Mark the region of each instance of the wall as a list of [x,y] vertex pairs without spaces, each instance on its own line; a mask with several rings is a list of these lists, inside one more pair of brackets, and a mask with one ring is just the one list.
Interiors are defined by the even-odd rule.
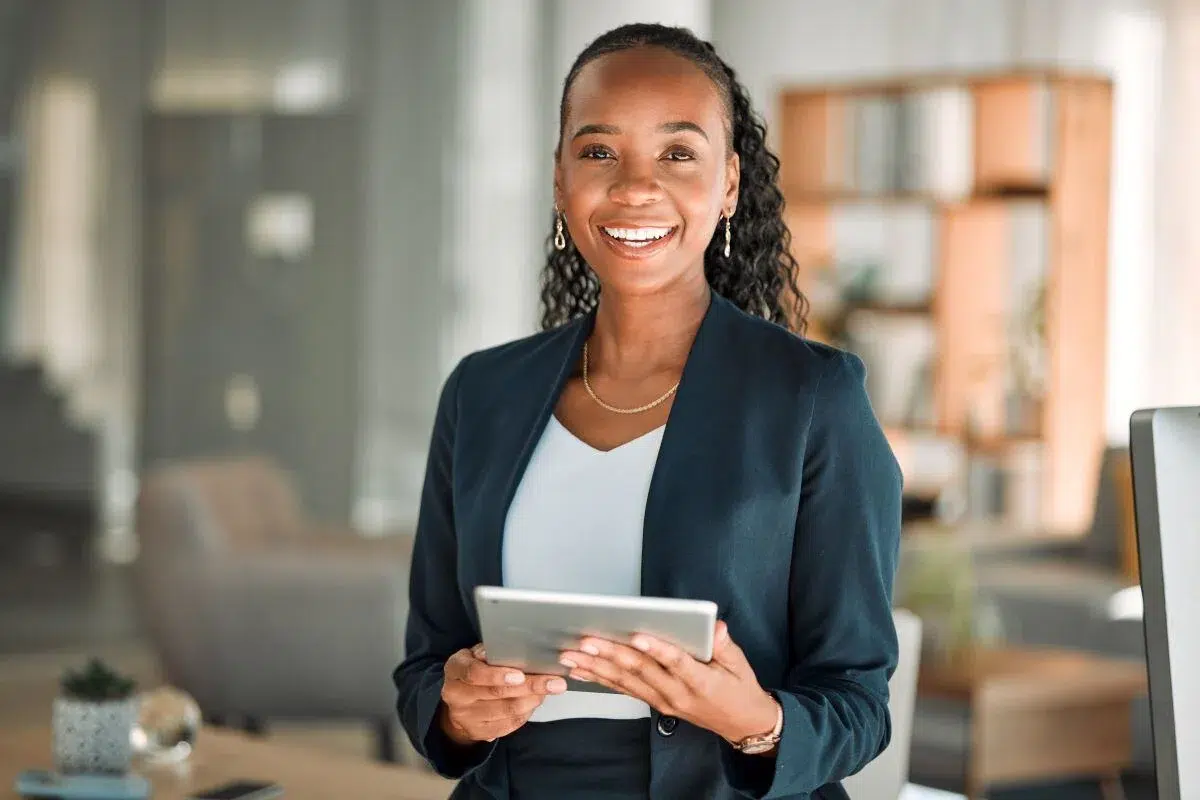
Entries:
[[544,193],[542,182],[552,145],[542,124],[542,72],[544,68],[542,4],[537,0],[513,0],[500,4],[486,0],[466,1],[459,38],[463,59],[458,101],[459,121],[452,136],[455,204],[453,208],[451,282],[455,305],[448,316],[442,366],[446,373],[466,353],[530,334],[537,328],[537,263],[542,253],[547,215],[540,199]]
[[575,58],[595,37],[608,30],[623,24],[638,22],[684,26],[703,38],[711,37],[713,29],[712,3],[707,0],[609,0],[605,2],[580,2],[576,0],[559,0],[551,5],[552,23],[554,32],[551,62],[557,94],[562,82]]
[[[345,519],[352,504],[359,393],[360,280],[362,268],[364,160],[363,61],[373,49],[362,42],[371,5],[348,0],[321,2],[169,0],[153,4],[146,42],[151,54],[146,83],[147,127],[142,225],[147,233],[142,266],[144,295],[141,466],[147,468],[160,459],[195,458],[245,451],[270,454],[291,471],[308,510],[323,519]],[[261,236],[249,236],[249,219],[268,219],[254,211],[261,201],[283,194],[305,202],[312,214],[295,249],[274,251]]]
[[463,302],[453,277],[454,239],[460,233],[454,211],[460,206],[458,177],[462,152],[455,132],[463,125],[461,95],[464,3],[381,0],[372,15],[364,103],[367,112],[365,258],[363,264],[361,386],[355,522],[371,532],[413,524],[438,389],[448,371],[443,347],[448,318]]
[[1200,405],[1200,227],[1195,218],[1200,201],[1200,81],[1200,2],[1196,0],[1166,0],[1166,40],[1163,54],[1164,74],[1161,137],[1158,143],[1157,242],[1158,247],[1153,300],[1155,325],[1142,356],[1150,362],[1155,404]]

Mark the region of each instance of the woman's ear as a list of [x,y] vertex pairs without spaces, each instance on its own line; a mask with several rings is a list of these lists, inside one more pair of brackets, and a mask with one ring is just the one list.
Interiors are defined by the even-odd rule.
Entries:
[[553,179],[553,194],[552,196],[555,207],[561,209],[562,207],[562,169],[560,161],[556,155],[554,162]]
[[730,216],[737,208],[740,186],[740,156],[734,152],[726,161],[726,187],[723,206]]

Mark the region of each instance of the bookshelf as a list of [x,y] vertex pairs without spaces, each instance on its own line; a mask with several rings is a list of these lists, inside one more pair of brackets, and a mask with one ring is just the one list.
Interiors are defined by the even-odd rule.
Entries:
[[812,303],[809,336],[857,351],[868,364],[868,390],[904,470],[908,494],[941,499],[969,516],[1007,519],[1020,527],[1083,532],[1090,521],[1105,438],[1104,405],[1112,85],[1104,76],[1035,69],[984,75],[928,75],[893,80],[788,88],[781,95],[779,139],[780,173],[801,287]]

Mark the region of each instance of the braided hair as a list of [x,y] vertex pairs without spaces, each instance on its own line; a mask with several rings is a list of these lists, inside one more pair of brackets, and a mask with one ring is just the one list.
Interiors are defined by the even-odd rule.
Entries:
[[[782,217],[784,201],[777,183],[780,160],[766,147],[765,126],[752,108],[747,90],[737,81],[734,71],[718,56],[713,46],[684,28],[650,24],[628,24],[603,33],[579,54],[565,79],[560,104],[559,148],[568,110],[568,93],[579,73],[589,63],[606,54],[642,47],[662,47],[695,63],[715,83],[724,104],[727,139],[740,159],[741,174],[738,205],[730,257],[723,256],[724,236],[715,235],[705,251],[705,276],[713,290],[747,312],[803,333],[809,304],[796,283],[797,264],[790,251],[791,237]],[[548,256],[541,275],[542,329],[551,329],[592,311],[599,301],[599,280],[570,240],[562,251],[553,248],[553,217],[551,232],[546,241]]]

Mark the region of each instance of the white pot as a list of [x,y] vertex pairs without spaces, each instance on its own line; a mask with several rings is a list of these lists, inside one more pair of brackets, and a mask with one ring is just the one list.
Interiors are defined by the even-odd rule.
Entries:
[[138,704],[135,698],[118,701],[91,702],[62,697],[57,697],[53,707],[53,749],[56,769],[62,773],[123,774],[129,770],[132,757],[131,731],[137,717]]

